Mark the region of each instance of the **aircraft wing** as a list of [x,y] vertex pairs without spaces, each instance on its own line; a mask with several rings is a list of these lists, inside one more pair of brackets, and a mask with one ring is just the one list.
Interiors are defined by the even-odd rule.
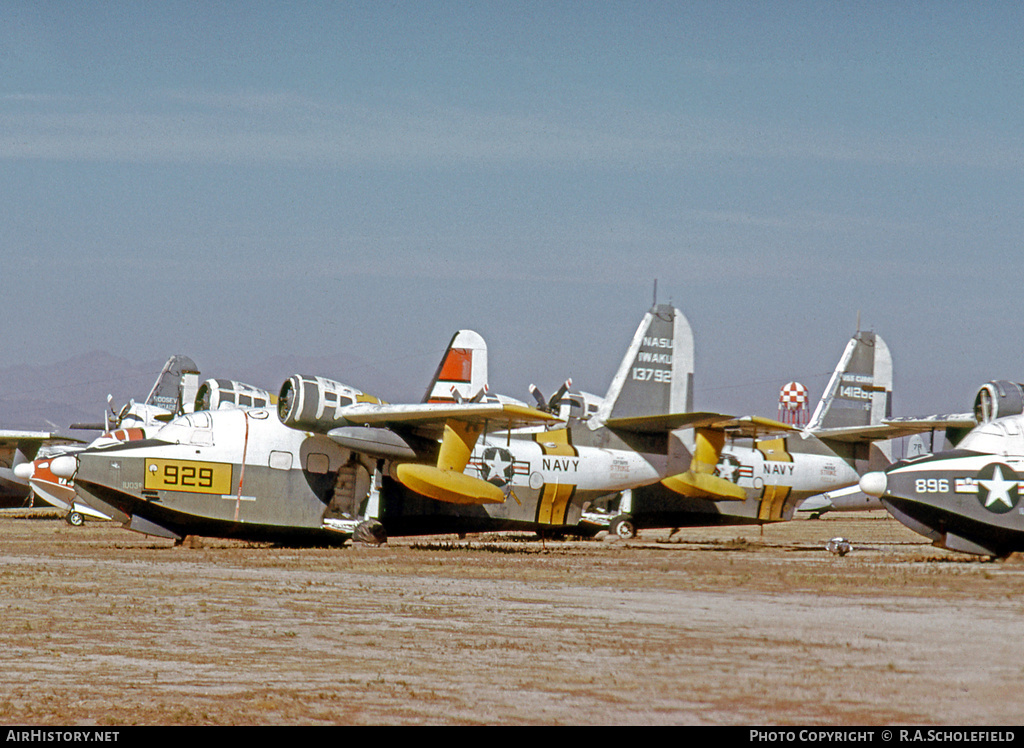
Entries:
[[20,430],[0,429],[0,452],[12,452],[17,449],[25,450],[39,447],[48,444],[71,444],[81,441],[52,432]]
[[59,438],[57,434],[49,432],[0,429],[0,444],[15,444],[21,441],[46,441],[52,439]]
[[451,420],[483,426],[493,425],[498,428],[509,429],[527,426],[560,423],[559,419],[555,416],[524,405],[509,403],[429,403],[411,404],[357,403],[338,410],[338,415],[350,424],[400,429],[412,429],[423,435],[441,436],[445,422]]
[[885,439],[890,439],[948,428],[972,428],[978,424],[972,412],[958,414],[941,414],[922,417],[906,417],[887,419],[880,424],[839,428],[813,430],[813,436],[823,439],[848,442],[867,442]]
[[683,428],[696,428],[720,430],[735,438],[756,437],[770,433],[799,431],[794,426],[770,419],[754,416],[737,417],[729,415],[706,412],[694,412],[629,418],[609,419],[605,424],[608,428],[642,434],[664,433]]
[[[482,432],[492,425],[500,429],[562,422],[556,416],[522,405],[503,403],[429,403],[402,405],[378,403],[360,403],[337,409],[337,415],[350,425],[329,430],[328,436],[340,444],[367,454],[398,459],[393,476],[409,489],[434,500],[456,504],[482,504],[503,503],[507,497],[498,486],[464,472],[474,445]],[[436,465],[408,461],[426,457],[436,451]],[[433,450],[425,450],[423,442],[433,438]]]

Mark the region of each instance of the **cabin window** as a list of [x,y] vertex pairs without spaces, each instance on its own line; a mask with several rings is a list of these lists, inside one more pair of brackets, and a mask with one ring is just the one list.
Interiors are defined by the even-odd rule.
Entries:
[[306,458],[306,470],[311,473],[324,474],[330,472],[330,460],[328,455],[320,453],[309,453]]
[[287,470],[291,469],[293,460],[292,453],[276,450],[270,452],[269,465],[272,469]]

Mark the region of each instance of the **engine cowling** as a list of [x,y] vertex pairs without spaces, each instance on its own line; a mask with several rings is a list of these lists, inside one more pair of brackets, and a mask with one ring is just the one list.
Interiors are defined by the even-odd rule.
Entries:
[[304,375],[293,375],[282,385],[278,399],[278,415],[284,424],[293,428],[320,433],[326,433],[332,429],[351,425],[338,413],[339,409],[360,402],[380,403],[380,400],[357,389],[332,380],[321,377]]
[[1024,384],[1012,382],[1005,380],[996,380],[984,384],[979,390],[974,403],[974,412],[975,418],[979,424],[989,422],[997,418],[1012,415],[1018,415],[1024,412]]
[[202,383],[197,391],[195,402],[195,411],[210,410],[216,410],[224,408],[268,408],[273,402],[273,398],[267,391],[253,386],[232,380],[220,379],[208,379]]

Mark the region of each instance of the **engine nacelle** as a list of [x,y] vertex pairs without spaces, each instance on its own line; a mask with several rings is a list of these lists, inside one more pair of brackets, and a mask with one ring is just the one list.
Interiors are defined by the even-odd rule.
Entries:
[[195,411],[216,410],[224,408],[267,408],[274,402],[268,391],[239,382],[222,379],[208,379],[201,384],[196,393],[195,406]]
[[332,429],[351,425],[338,413],[339,409],[361,402],[380,403],[380,400],[352,387],[321,377],[302,375],[294,375],[283,384],[278,399],[278,413],[281,420],[285,425],[302,430],[325,434]]
[[1012,415],[1018,415],[1024,412],[1024,384],[1001,380],[985,383],[979,390],[974,402],[974,416],[979,424],[989,422],[997,418]]

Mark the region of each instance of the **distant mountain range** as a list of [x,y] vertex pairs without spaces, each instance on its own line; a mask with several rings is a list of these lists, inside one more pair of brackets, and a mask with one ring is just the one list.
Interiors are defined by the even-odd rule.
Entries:
[[[112,395],[114,407],[119,408],[132,399],[142,401],[147,397],[166,360],[135,362],[98,351],[73,357],[51,365],[16,365],[0,369],[0,429],[16,428],[67,432],[71,423],[102,422],[107,405],[107,394]],[[394,402],[417,401],[421,398],[436,364],[423,363],[423,371],[414,382],[401,382],[392,374],[379,371],[375,366],[341,356],[309,357],[275,356],[259,363],[232,370],[225,367],[207,371],[201,360],[195,359],[201,371],[200,381],[211,378],[232,379],[266,389],[276,395],[282,383],[292,374],[314,374],[336,379]]]

